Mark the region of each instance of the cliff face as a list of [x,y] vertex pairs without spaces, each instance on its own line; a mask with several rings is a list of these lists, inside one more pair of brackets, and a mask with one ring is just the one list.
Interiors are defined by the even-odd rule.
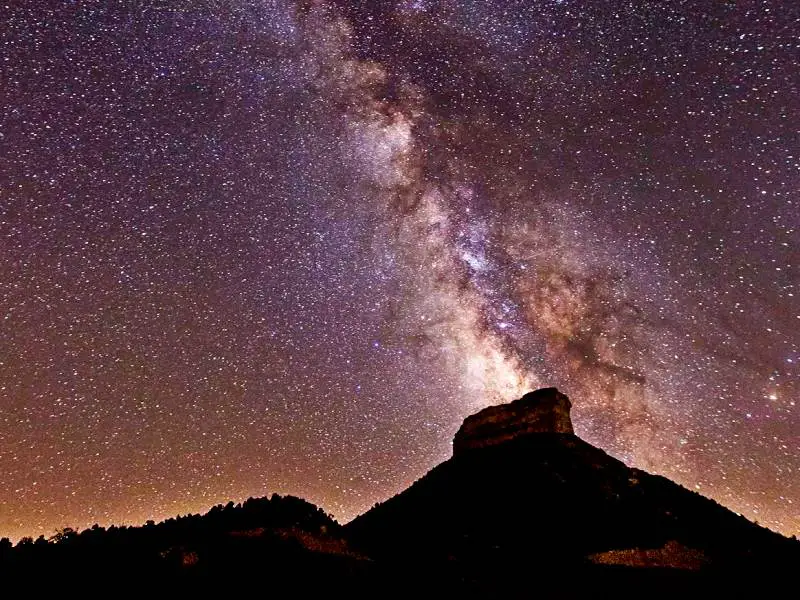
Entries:
[[531,434],[542,433],[574,434],[570,416],[571,403],[567,396],[561,393],[555,388],[544,388],[527,394],[515,401],[508,404],[489,407],[467,418],[457,433],[453,442],[454,456],[469,450],[498,444]]

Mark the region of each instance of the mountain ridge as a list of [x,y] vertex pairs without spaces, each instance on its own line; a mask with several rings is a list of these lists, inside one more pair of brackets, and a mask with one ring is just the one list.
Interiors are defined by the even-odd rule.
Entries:
[[[135,527],[93,528],[80,532],[64,529],[51,539],[25,540],[13,547],[7,540],[0,542],[0,572],[10,580],[30,578],[41,572],[64,576],[99,573],[116,580],[140,573],[201,588],[210,582],[232,580],[249,584],[268,572],[273,589],[318,593],[339,589],[359,594],[387,585],[410,594],[421,585],[443,593],[526,596],[534,589],[544,595],[567,595],[600,590],[620,596],[619,586],[633,584],[676,593],[694,585],[712,589],[755,582],[785,582],[800,561],[800,544],[745,519],[712,500],[662,477],[628,466],[573,434],[569,413],[570,400],[554,388],[546,388],[508,404],[489,407],[466,418],[454,439],[454,454],[398,494],[342,526],[315,505],[294,497],[273,496],[216,506],[206,513]],[[571,580],[568,590],[557,582]]]

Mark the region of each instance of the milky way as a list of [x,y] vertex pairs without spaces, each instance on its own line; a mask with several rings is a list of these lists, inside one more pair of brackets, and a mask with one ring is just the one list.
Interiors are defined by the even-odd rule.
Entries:
[[376,2],[61,2],[25,0],[0,7],[0,536],[49,535],[58,527],[141,522],[273,492],[299,494],[345,521],[403,488],[450,454],[452,436],[466,415],[539,386],[557,386],[572,397],[576,433],[628,463],[667,476],[787,535],[800,531],[798,236],[800,211],[800,5],[783,2],[380,1]]

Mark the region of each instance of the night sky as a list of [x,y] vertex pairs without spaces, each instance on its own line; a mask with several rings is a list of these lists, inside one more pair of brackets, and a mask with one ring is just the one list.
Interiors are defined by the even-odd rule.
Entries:
[[400,490],[450,455],[452,436],[467,415],[537,387],[557,386],[572,398],[576,433],[627,463],[662,474],[784,534],[800,533],[800,273],[800,3],[781,1],[400,1],[339,2],[272,0],[112,1],[7,0],[0,10],[0,536],[51,535],[56,528],[143,522],[275,492],[300,495],[345,521]]

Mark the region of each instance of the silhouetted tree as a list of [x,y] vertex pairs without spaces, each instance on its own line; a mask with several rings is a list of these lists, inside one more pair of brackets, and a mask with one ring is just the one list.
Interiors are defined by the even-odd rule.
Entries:
[[6,537],[2,537],[4,538],[0,538],[0,559],[2,559],[9,555],[13,548],[13,545],[10,539]]
[[51,542],[59,544],[66,543],[73,541],[77,538],[77,533],[72,527],[67,527],[57,531],[50,539]]

